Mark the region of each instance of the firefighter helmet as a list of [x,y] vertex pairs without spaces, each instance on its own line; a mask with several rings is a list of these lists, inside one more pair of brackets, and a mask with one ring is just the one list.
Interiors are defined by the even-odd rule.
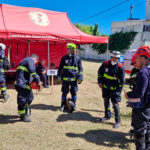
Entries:
[[112,52],[111,57],[121,58],[120,57],[120,52],[118,51],[113,51],[113,54]]
[[76,45],[73,43],[67,43],[67,44],[66,48],[69,49],[75,50],[74,51],[75,53],[76,49]]
[[143,46],[139,48],[138,48],[135,55],[136,57],[139,56],[144,56],[149,59],[150,59],[150,46]]
[[2,50],[5,50],[6,49],[6,45],[2,43],[0,43],[0,46]]

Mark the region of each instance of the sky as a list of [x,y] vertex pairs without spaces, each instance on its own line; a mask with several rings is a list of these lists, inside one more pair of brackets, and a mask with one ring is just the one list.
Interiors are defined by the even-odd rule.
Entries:
[[[74,23],[81,23],[85,25],[93,25],[98,24],[99,26],[100,34],[104,34],[109,35],[111,31],[111,22],[118,21],[124,21],[128,19],[130,15],[130,6],[132,5],[134,6],[133,11],[133,18],[144,19],[145,19],[145,6],[146,0],[125,0],[114,0],[1,0],[1,3],[6,4],[19,6],[28,7],[35,7],[49,10],[63,12],[67,12],[69,17],[73,24]],[[111,8],[121,3],[124,2],[126,2],[116,8]],[[96,14],[100,14],[93,17],[92,17],[88,19],[85,19]],[[99,12],[104,12],[105,13],[101,13]]]

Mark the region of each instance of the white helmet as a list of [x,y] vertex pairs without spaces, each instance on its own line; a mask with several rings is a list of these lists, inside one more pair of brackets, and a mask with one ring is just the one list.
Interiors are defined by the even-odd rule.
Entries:
[[111,53],[111,57],[121,58],[120,57],[120,52],[118,51],[113,51],[113,53]]
[[0,43],[0,46],[2,50],[5,50],[6,49],[6,45],[2,43]]

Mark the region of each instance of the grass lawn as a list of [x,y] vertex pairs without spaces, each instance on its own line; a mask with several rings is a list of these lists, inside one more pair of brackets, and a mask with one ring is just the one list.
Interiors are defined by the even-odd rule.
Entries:
[[[118,129],[113,129],[113,125],[115,122],[114,117],[110,120],[105,123],[100,123],[99,118],[104,116],[104,111],[103,100],[101,96],[101,91],[97,84],[97,71],[101,63],[93,62],[83,61],[84,75],[84,82],[79,86],[77,106],[78,111],[71,114],[63,113],[59,110],[60,105],[61,93],[61,85],[55,85],[54,88],[53,94],[50,94],[50,89],[45,89],[41,92],[36,95],[32,104],[32,122],[28,123],[20,122],[17,112],[16,96],[17,92],[13,89],[8,89],[8,93],[10,97],[7,103],[5,104],[0,103],[0,150],[123,150],[121,149],[134,150],[135,148],[134,143],[130,142],[130,138],[128,133],[130,129],[131,119],[130,121],[131,109],[126,106],[126,101],[122,92],[122,102],[120,103],[121,115],[121,127]],[[128,90],[127,86],[124,87]]]

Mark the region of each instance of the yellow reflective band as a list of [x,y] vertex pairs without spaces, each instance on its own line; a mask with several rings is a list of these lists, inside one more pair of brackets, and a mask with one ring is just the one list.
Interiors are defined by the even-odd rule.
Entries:
[[18,81],[14,81],[15,86],[17,82]]
[[63,80],[66,81],[75,81],[76,79],[75,78],[71,78],[63,77]]
[[1,64],[3,61],[1,58],[0,60]]
[[123,86],[124,85],[120,85],[118,86],[122,88]]
[[104,83],[103,86],[104,88],[108,88],[107,87]]
[[4,69],[2,69],[1,72],[4,72]]
[[6,91],[6,87],[4,87],[0,89],[2,90],[0,91]]
[[83,74],[83,72],[78,73],[81,74]]
[[26,87],[26,89],[31,90],[31,88],[28,84]]
[[106,110],[110,111],[110,107]]
[[107,79],[113,80],[117,80],[117,77],[114,77],[109,75],[108,76],[105,72],[103,76],[104,77]]
[[111,87],[111,90],[116,90],[116,87]]
[[18,68],[18,70],[22,70],[26,72],[29,72],[27,68],[23,66],[18,66],[17,70]]
[[79,68],[72,66],[64,66],[63,69],[68,69],[77,70]]
[[31,76],[36,74],[37,73],[32,73],[30,74]]
[[20,115],[25,114],[25,109],[23,110],[18,110],[18,114]]
[[99,75],[98,73],[98,77],[101,77],[100,73]]

